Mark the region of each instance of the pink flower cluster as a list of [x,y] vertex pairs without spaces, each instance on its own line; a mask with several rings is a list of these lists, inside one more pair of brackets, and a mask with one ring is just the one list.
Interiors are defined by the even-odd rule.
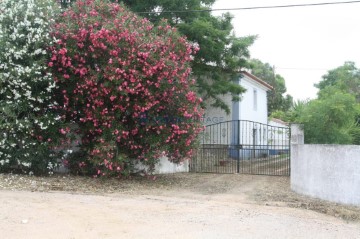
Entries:
[[[50,49],[52,56],[48,66],[52,67],[62,103],[58,109],[67,121],[79,124],[78,134],[82,136],[81,148],[88,153],[88,158],[97,168],[97,172],[102,175],[107,172],[120,172],[126,168],[123,154],[129,159],[142,160],[152,166],[160,155],[168,156],[170,160],[178,162],[191,156],[193,145],[202,128],[200,120],[202,113],[199,105],[201,101],[193,91],[193,81],[189,79],[191,72],[189,63],[195,51],[191,45],[172,28],[164,23],[157,27],[153,26],[150,22],[131,13],[118,4],[111,4],[103,1],[79,0],[68,10],[64,12],[55,27],[54,36],[58,40]],[[183,117],[191,120],[169,123],[155,120],[144,124],[140,119],[144,115],[152,120],[161,117]],[[60,134],[68,134],[67,129],[61,129]]]

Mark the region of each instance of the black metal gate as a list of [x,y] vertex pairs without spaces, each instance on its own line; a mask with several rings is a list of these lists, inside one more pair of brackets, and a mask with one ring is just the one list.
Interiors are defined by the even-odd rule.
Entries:
[[291,132],[289,127],[281,127],[249,121],[241,120],[229,121],[206,126],[205,130],[201,136],[201,145],[197,150],[190,164],[190,172],[225,173],[239,173],[248,174],[290,176],[290,136]]

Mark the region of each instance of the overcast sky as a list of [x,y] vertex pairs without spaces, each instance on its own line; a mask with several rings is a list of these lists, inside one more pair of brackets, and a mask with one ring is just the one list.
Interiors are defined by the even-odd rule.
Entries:
[[[275,66],[276,72],[285,78],[288,91],[295,99],[315,98],[317,90],[312,86],[329,70],[340,66],[346,61],[354,61],[359,68],[360,64],[360,3],[323,6],[272,9],[231,11],[234,16],[233,24],[237,36],[258,35],[258,39],[250,49],[252,58],[256,58]],[[342,0],[242,0],[218,0],[212,8],[237,8],[255,6],[283,5],[294,4],[329,2],[337,2]],[[214,12],[215,15],[222,12]]]

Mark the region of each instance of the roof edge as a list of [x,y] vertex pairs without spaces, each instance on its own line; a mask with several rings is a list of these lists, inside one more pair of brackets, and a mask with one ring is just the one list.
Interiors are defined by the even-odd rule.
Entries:
[[262,80],[254,75],[246,71],[241,71],[238,73],[242,73],[241,74],[245,75],[251,79],[264,86],[270,90],[272,90],[275,88],[269,84],[263,80]]

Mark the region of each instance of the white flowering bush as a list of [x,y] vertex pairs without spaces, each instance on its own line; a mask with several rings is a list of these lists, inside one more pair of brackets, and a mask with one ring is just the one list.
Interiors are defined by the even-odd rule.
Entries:
[[60,8],[52,0],[0,0],[0,7],[0,172],[11,171],[31,172],[37,174],[52,171],[56,165],[57,151],[54,147],[58,142],[58,132],[60,121],[53,112],[57,105],[53,95],[55,84],[47,65],[49,57],[47,49],[55,40],[50,37],[51,26]]

